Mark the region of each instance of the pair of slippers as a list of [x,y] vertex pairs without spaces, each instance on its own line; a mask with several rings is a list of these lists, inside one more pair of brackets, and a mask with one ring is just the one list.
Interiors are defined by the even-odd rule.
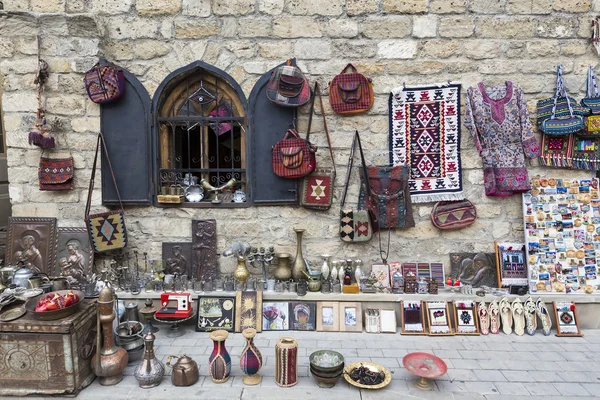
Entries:
[[499,304],[495,299],[486,307],[485,302],[481,301],[478,306],[481,334],[486,335],[490,333],[495,334],[499,333],[500,325],[505,334],[512,334],[514,324],[514,333],[520,336],[526,332],[530,335],[534,335],[537,328],[537,320],[536,315],[542,322],[543,333],[547,336],[550,334],[551,326],[551,320],[547,309],[543,301],[539,299],[534,303],[532,298],[528,297],[524,304],[518,297],[510,304],[507,297],[503,297]]

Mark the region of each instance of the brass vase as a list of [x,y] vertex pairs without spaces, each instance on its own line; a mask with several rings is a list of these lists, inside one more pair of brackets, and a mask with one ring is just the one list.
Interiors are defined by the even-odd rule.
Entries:
[[234,272],[234,277],[240,282],[245,283],[248,279],[250,275],[250,273],[246,266],[246,260],[244,257],[238,256],[237,259],[237,264],[236,268]]
[[292,268],[292,276],[295,281],[298,281],[305,278],[305,274],[307,270],[305,261],[303,256],[302,247],[302,238],[305,231],[304,229],[299,229],[295,228],[294,230],[297,236],[297,246],[296,257],[293,263]]
[[112,288],[106,287],[99,293],[98,304],[97,331],[96,354],[92,357],[91,364],[94,374],[98,376],[100,384],[106,386],[115,385],[121,381],[123,377],[123,370],[127,367],[129,356],[126,350],[115,345],[112,326],[116,315],[114,308],[114,300]]
[[290,262],[292,255],[289,253],[278,253],[274,256],[277,258],[277,266],[273,274],[274,274],[275,279],[282,281],[287,281],[292,278],[292,274]]

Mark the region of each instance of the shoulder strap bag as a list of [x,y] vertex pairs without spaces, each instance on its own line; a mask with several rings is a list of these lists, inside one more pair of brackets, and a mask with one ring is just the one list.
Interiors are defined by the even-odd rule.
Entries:
[[[342,194],[340,216],[340,237],[342,241],[351,243],[364,242],[371,240],[373,235],[379,228],[376,215],[370,210],[357,208],[346,207],[345,204],[350,178],[353,167],[353,162],[356,145],[358,144],[362,165],[361,167],[366,175],[366,165],[358,131],[356,131],[351,149],[344,189]],[[368,180],[365,184],[367,193],[370,193],[370,188]]]
[[69,152],[69,157],[59,158],[45,157],[46,149],[43,148],[38,170],[39,184],[39,190],[55,191],[70,190],[73,190],[74,173],[74,160],[65,135],[65,144]]
[[329,100],[333,111],[339,114],[354,114],[368,111],[373,106],[374,100],[374,95],[371,80],[358,72],[354,65],[349,64],[330,82],[329,93]]
[[84,84],[88,95],[91,101],[95,103],[102,104],[114,102],[122,98],[125,92],[125,80],[123,71],[111,63],[101,64],[97,63],[84,75]]
[[[569,97],[562,78],[562,66],[558,64],[557,71],[557,88],[554,98],[551,116],[550,118],[543,121],[540,127],[543,132],[548,135],[568,135],[578,132],[583,129],[583,116],[575,114]],[[558,117],[557,112],[559,99],[566,99],[566,103],[569,113],[566,115]]]
[[[94,250],[97,253],[124,248],[127,244],[127,235],[125,223],[123,206],[105,142],[103,134],[99,133],[88,193],[87,201],[85,211],[85,220],[90,239],[93,244]],[[101,146],[105,154],[111,177],[113,181],[119,201],[120,209],[99,213],[91,214],[90,211],[98,157]]]
[[301,196],[300,203],[304,208],[320,210],[326,210],[330,209],[333,201],[333,191],[336,174],[335,162],[328,128],[319,83],[315,81],[314,90],[314,94],[309,115],[308,130],[307,136],[310,135],[314,108],[315,98],[318,94],[321,112],[323,119],[325,131],[333,168],[317,168],[309,175],[303,178],[301,182]]

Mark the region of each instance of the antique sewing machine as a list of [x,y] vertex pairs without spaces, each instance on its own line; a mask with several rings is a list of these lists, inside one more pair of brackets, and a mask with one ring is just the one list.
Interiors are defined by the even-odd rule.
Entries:
[[189,318],[192,314],[193,311],[191,303],[191,297],[190,293],[161,293],[161,308],[155,313],[155,317],[159,319],[178,320]]

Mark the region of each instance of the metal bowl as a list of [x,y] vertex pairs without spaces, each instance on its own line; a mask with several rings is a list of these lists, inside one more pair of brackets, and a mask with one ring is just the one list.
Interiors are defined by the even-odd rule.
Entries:
[[129,364],[140,361],[143,358],[145,349],[144,345],[141,346],[127,351],[129,356],[128,364]]
[[343,355],[338,352],[330,350],[319,350],[311,354],[309,358],[310,363],[310,367],[318,373],[319,371],[321,372],[330,373],[339,371],[343,369],[344,361]]
[[68,292],[72,292],[78,296],[78,302],[68,307],[58,310],[43,312],[36,312],[35,309],[40,299],[41,299],[48,295],[45,293],[28,300],[25,306],[26,310],[31,313],[34,319],[46,321],[61,319],[71,315],[77,311],[81,302],[85,299],[85,295],[82,291],[76,290],[62,290],[58,291],[50,292],[50,294],[57,293],[63,296]]

